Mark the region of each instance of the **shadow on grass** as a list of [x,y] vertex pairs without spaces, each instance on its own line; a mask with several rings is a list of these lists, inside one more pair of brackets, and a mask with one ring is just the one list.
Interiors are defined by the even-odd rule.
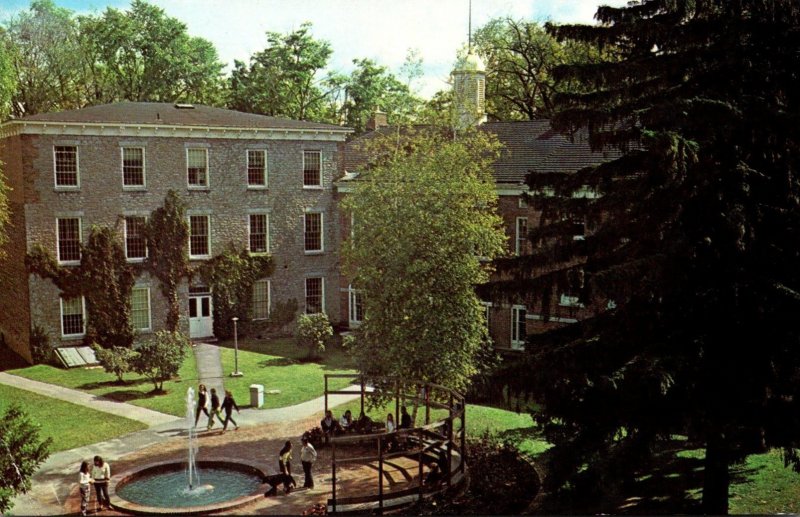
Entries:
[[98,382],[86,383],[77,387],[76,389],[89,391],[91,390],[108,388],[129,387],[137,387],[143,384],[151,384],[151,381],[147,379],[125,380],[121,383],[115,379],[113,380]]
[[258,366],[263,367],[269,367],[288,366],[296,364],[300,364],[300,362],[292,358],[286,357],[276,357],[269,359],[265,360],[258,363]]
[[154,390],[147,391],[129,390],[116,390],[118,391],[113,391],[103,394],[102,397],[121,402],[128,402],[134,400],[146,399],[164,396],[168,395],[171,391],[167,390],[158,391]]

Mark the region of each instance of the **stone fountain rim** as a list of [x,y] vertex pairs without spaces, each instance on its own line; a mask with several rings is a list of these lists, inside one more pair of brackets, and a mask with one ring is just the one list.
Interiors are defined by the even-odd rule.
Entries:
[[[112,508],[120,511],[143,515],[206,514],[229,510],[241,507],[258,500],[263,496],[261,487],[251,494],[212,504],[177,508],[159,507],[143,505],[120,497],[116,492],[118,487],[152,473],[165,473],[184,469],[187,462],[173,461],[149,463],[143,467],[131,469],[113,476],[109,483],[109,495]],[[261,480],[265,478],[264,472],[257,466],[246,461],[200,460],[196,462],[197,468],[220,468],[239,471],[251,474]]]

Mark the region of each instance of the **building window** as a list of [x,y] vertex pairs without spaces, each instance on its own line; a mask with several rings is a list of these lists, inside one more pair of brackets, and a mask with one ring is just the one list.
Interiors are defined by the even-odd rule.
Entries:
[[268,214],[249,214],[249,251],[252,253],[267,253],[269,250]]
[[147,286],[143,288],[133,288],[131,292],[131,322],[134,329],[140,331],[151,331],[150,290]]
[[78,150],[77,146],[54,146],[55,187],[79,187],[78,158]]
[[84,303],[84,298],[82,297],[66,298],[60,298],[61,313],[62,337],[66,338],[75,337],[80,337],[85,334]]
[[356,326],[362,322],[364,317],[363,294],[359,291],[355,289],[351,286],[348,287],[349,299],[349,321],[351,326]]
[[208,187],[208,150],[204,148],[189,148],[187,151],[187,163],[188,183],[189,187]]
[[261,320],[268,319],[270,311],[270,281],[266,279],[256,281],[253,285],[252,314],[252,320]]
[[190,258],[208,258],[210,255],[210,224],[208,215],[201,215],[199,216],[190,216],[190,233],[189,250]]
[[490,311],[493,303],[489,302],[482,301],[480,302],[484,309],[484,321],[487,328],[490,328]]
[[320,277],[306,278],[305,285],[306,313],[309,314],[324,312],[324,280]]
[[247,150],[247,181],[249,187],[265,187],[268,185],[267,170],[266,151],[262,150]]
[[306,252],[323,252],[323,236],[322,232],[323,218],[323,214],[318,212],[310,212],[305,214],[304,215],[304,248]]
[[515,251],[516,255],[521,255],[527,249],[528,235],[528,217],[516,217],[515,244],[516,242]]
[[122,147],[122,163],[123,187],[145,187],[144,153],[144,148],[134,147]]
[[560,298],[559,305],[566,307],[583,307],[583,304],[579,300],[579,296],[570,295],[566,293],[561,293]]
[[304,151],[303,156],[303,183],[304,187],[322,187],[321,166],[321,151]]
[[57,230],[58,236],[57,240],[58,256],[59,262],[64,263],[76,263],[80,261],[81,257],[81,224],[79,218],[59,218],[57,221]]
[[524,349],[527,334],[526,327],[526,307],[516,305],[512,307],[511,338],[511,348],[516,349]]
[[127,259],[136,261],[141,260],[147,257],[147,250],[145,234],[145,230],[146,218],[142,216],[125,216],[125,251]]

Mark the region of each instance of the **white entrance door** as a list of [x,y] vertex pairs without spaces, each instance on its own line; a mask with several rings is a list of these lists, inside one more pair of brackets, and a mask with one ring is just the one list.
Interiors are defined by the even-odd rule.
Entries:
[[213,322],[211,294],[205,295],[189,296],[189,314],[190,338],[201,338],[213,336]]

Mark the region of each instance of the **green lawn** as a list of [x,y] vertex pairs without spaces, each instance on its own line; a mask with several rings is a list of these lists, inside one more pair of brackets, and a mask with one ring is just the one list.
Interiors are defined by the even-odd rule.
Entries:
[[[264,386],[265,391],[275,389],[280,390],[279,394],[265,394],[263,408],[273,408],[294,405],[321,396],[324,392],[324,374],[347,373],[354,373],[354,370],[348,368],[347,357],[339,350],[331,350],[318,362],[300,362],[304,355],[291,341],[285,339],[268,342],[244,341],[240,343],[238,358],[239,370],[245,375],[237,378],[229,377],[230,373],[234,371],[234,351],[231,343],[222,343],[221,350],[225,387],[233,392],[234,398],[241,407],[249,404],[249,385],[260,384]],[[338,389],[349,384],[348,379],[333,379],[330,384],[331,388]]]
[[98,367],[65,369],[46,365],[38,365],[6,372],[39,381],[58,385],[87,392],[161,412],[182,417],[186,413],[185,402],[186,389],[190,386],[196,386],[198,376],[193,352],[189,351],[179,373],[179,378],[164,383],[165,394],[153,394],[154,385],[145,378],[133,373],[124,375],[126,383],[122,385],[117,385],[115,376]]
[[41,425],[41,438],[50,437],[54,440],[49,451],[56,452],[99,442],[132,432],[145,429],[146,425],[137,421],[94,410],[87,407],[66,402],[9,386],[0,385],[0,413],[4,413],[6,408],[16,401],[30,417],[31,421]]

